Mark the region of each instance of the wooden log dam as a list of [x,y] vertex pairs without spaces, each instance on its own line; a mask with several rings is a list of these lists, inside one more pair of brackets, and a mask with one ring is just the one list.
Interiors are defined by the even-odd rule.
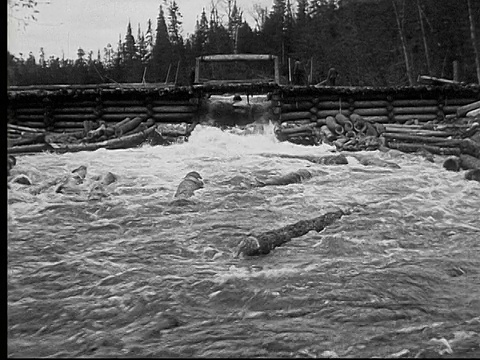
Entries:
[[[151,124],[195,124],[204,122],[230,126],[243,125],[257,121],[270,121],[283,128],[288,136],[288,127],[293,124],[297,127],[297,135],[307,135],[313,127],[323,128],[328,133],[368,132],[372,125],[421,125],[441,122],[457,115],[457,111],[460,107],[480,101],[480,85],[427,85],[396,87],[290,86],[270,82],[260,83],[233,83],[205,84],[180,87],[161,84],[122,84],[76,85],[12,86],[7,88],[7,122],[19,128],[23,127],[58,133],[72,133],[97,127],[101,124],[113,127],[127,118],[133,119],[139,117]],[[238,121],[230,115],[242,113],[236,94],[240,96],[241,102],[249,108]],[[225,111],[211,99],[225,96]],[[264,96],[263,103],[251,102],[257,96]],[[97,124],[92,127],[85,124]]]

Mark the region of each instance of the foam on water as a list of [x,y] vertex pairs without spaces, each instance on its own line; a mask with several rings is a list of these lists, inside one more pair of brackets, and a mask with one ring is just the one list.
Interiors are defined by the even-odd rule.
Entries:
[[[383,280],[375,280],[387,272],[374,273],[376,268],[404,264],[416,274],[407,284],[422,278],[418,267],[426,266],[447,254],[461,262],[461,269],[473,269],[478,257],[480,205],[480,183],[465,180],[462,173],[449,172],[442,168],[443,157],[437,157],[434,164],[414,155],[395,155],[375,151],[358,154],[398,163],[400,169],[363,165],[347,153],[348,165],[318,165],[305,160],[275,156],[284,154],[319,156],[332,153],[333,147],[326,145],[311,147],[276,141],[271,124],[263,134],[242,135],[239,131],[223,131],[215,127],[198,126],[188,142],[164,147],[146,145],[133,149],[54,154],[19,155],[11,175],[25,174],[34,185],[11,184],[8,193],[8,268],[10,324],[20,327],[26,316],[43,325],[67,319],[62,326],[42,331],[63,340],[83,333],[85,326],[116,335],[128,344],[127,331],[142,331],[164,309],[178,313],[191,322],[249,307],[254,311],[272,306],[278,308],[305,308],[312,297],[355,284],[369,287],[365,299],[383,290]],[[328,227],[320,233],[311,232],[276,249],[265,258],[233,259],[237,244],[246,236],[315,217],[337,208],[347,209],[359,204],[366,206]],[[251,180],[259,176],[280,175],[305,168],[315,175],[303,183],[259,188],[242,188],[229,181],[237,175]],[[76,194],[59,194],[52,185],[36,195],[29,192],[31,188],[65,176],[80,165],[87,166],[87,178]],[[190,171],[199,171],[206,187],[196,191],[191,203],[176,207],[170,204],[180,180]],[[103,197],[91,198],[89,192],[95,177],[108,172],[118,175],[118,181],[107,186]],[[125,326],[106,312],[104,322],[95,322],[102,305],[113,314],[122,313]],[[429,281],[439,281],[436,272],[443,266],[435,262],[428,270]],[[26,310],[34,306],[42,306],[42,298],[53,302],[47,309]],[[330,287],[300,296],[295,291],[310,291],[323,284]],[[418,284],[422,296],[429,289],[429,282]],[[69,316],[87,323],[75,325],[67,321]],[[148,347],[149,336],[134,340]],[[350,288],[341,298],[358,294],[357,290]],[[296,289],[291,298],[271,294],[289,294],[289,287]],[[363,276],[345,283],[352,272]],[[23,339],[23,332],[18,332],[13,338]],[[411,290],[408,294],[415,297],[419,290]]]

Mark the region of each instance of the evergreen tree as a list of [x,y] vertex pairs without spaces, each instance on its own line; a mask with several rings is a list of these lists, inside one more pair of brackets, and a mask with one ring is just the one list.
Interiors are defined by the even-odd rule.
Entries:
[[172,61],[172,46],[170,42],[164,13],[163,8],[160,4],[160,9],[157,21],[156,38],[152,54],[152,71],[156,81],[165,81],[166,76],[168,71],[168,68]]

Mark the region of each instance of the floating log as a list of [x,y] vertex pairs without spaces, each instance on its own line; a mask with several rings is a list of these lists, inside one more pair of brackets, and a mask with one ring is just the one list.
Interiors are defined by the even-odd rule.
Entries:
[[460,170],[461,166],[459,157],[453,156],[451,157],[449,157],[444,161],[443,166],[446,170],[458,172]]
[[312,173],[305,169],[301,169],[294,171],[284,175],[271,177],[264,180],[256,179],[257,183],[252,186],[256,187],[276,186],[292,184],[296,183],[300,183],[312,177]]
[[480,169],[480,159],[477,158],[467,154],[461,154],[459,157],[460,161],[460,164],[463,169]]
[[409,142],[422,143],[432,143],[441,144],[444,146],[452,146],[457,147],[464,141],[460,139],[440,139],[437,137],[421,135],[414,135],[402,133],[396,133],[386,132],[381,135],[388,139],[393,139],[404,140]]
[[195,171],[187,173],[177,188],[174,198],[178,198],[185,199],[193,196],[195,191],[204,187],[204,183],[203,183],[201,175]]
[[356,154],[349,154],[349,156],[351,156],[355,158],[359,161],[359,163],[365,166],[372,166],[370,165],[389,168],[399,169],[401,168],[398,164],[373,157]]
[[465,179],[468,180],[474,180],[480,182],[480,169],[474,169],[467,171],[465,174]]
[[294,224],[290,225],[274,230],[272,230],[255,235],[253,234],[241,241],[237,248],[236,257],[240,255],[250,256],[265,255],[275,248],[280,246],[288,242],[293,238],[302,236],[313,230],[320,232],[327,226],[332,224],[337,220],[347,213],[339,209],[338,211],[330,212],[315,218],[307,220],[302,220]]
[[457,108],[456,113],[457,117],[462,117],[466,115],[469,112],[476,109],[480,108],[480,101],[476,101],[467,105],[461,106]]
[[389,148],[396,149],[405,152],[415,152],[425,150],[433,154],[444,155],[454,155],[458,156],[461,154],[461,150],[458,148],[447,148],[429,145],[421,144],[408,143],[396,142],[389,142],[388,145]]

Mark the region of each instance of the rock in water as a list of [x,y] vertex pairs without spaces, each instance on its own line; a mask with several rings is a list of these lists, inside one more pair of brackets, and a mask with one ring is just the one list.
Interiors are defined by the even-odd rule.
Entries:
[[204,187],[204,182],[203,184],[202,178],[198,172],[192,171],[187,174],[179,185],[176,192],[174,196],[176,198],[188,198],[194,195],[194,191]]

